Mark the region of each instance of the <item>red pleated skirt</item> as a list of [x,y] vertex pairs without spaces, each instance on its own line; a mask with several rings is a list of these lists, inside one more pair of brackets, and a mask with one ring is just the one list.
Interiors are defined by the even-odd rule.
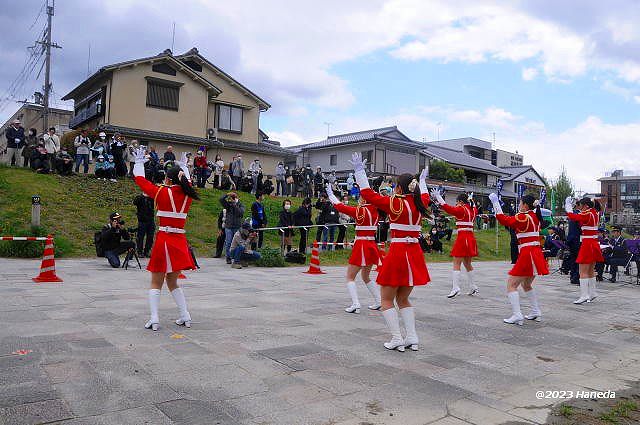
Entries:
[[595,263],[604,262],[602,252],[597,239],[583,239],[576,259],[576,263],[581,264],[590,264]]
[[159,231],[156,236],[149,262],[147,266],[147,271],[165,273],[178,272],[184,270],[192,270],[196,268],[190,252],[185,234],[170,233]]
[[549,275],[548,264],[540,247],[541,246],[527,246],[522,248],[519,254],[518,259],[513,268],[509,271],[509,275],[525,277],[532,277],[538,275]]
[[361,267],[367,266],[380,265],[380,258],[378,249],[375,240],[356,240],[353,246],[351,255],[349,259],[349,264]]
[[473,231],[459,231],[451,251],[450,255],[453,257],[474,257],[478,256],[478,249],[475,237]]
[[386,286],[414,286],[425,285],[430,282],[430,278],[424,256],[419,243],[397,243],[391,243],[388,252],[384,258],[382,265],[378,270],[378,275],[376,281],[379,285]]

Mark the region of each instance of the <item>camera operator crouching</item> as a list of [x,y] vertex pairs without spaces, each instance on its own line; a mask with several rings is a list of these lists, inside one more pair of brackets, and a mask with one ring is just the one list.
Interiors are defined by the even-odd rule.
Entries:
[[121,219],[121,215],[116,212],[109,215],[109,223],[103,230],[101,236],[101,244],[104,251],[104,255],[108,260],[109,264],[114,268],[120,268],[120,255],[129,251],[135,249],[135,242],[131,240],[130,234],[124,226],[125,222]]

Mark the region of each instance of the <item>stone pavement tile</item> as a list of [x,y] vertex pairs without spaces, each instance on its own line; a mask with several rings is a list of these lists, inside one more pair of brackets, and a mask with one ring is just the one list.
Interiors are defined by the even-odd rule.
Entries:
[[64,402],[58,398],[49,400],[12,406],[0,409],[0,419],[3,425],[21,425],[47,423],[67,419],[73,416]]
[[[225,404],[223,410],[237,419],[247,419],[289,410],[298,406],[293,404],[271,392],[263,392],[225,400]],[[234,410],[229,410],[230,405]]]
[[8,324],[30,322],[34,322],[45,321],[49,319],[49,316],[46,314],[37,310],[31,309],[27,306],[26,306],[19,310],[7,311],[0,311],[0,323],[4,323]]
[[331,392],[312,383],[304,380],[293,375],[282,375],[263,379],[263,382],[267,390],[290,403],[294,405],[302,405],[307,403],[311,400],[315,401],[335,399],[335,397]]
[[55,389],[69,404],[75,413],[82,416],[91,415],[97,415],[113,411],[136,407],[146,404],[161,402],[178,398],[176,392],[167,386],[161,383],[135,363],[125,358],[112,358],[108,360],[98,360],[62,363],[56,372],[59,376],[67,366],[71,378],[55,385]]
[[507,375],[497,370],[473,365],[446,370],[440,373],[436,373],[432,375],[433,379],[453,385],[475,393],[496,397],[504,396],[514,389],[527,383],[526,379],[511,375]]
[[543,407],[539,408],[526,407],[528,408],[516,408],[508,411],[508,413],[518,417],[523,418],[531,422],[538,424],[543,424],[547,423],[547,417],[551,411],[551,407],[545,408]]
[[315,344],[295,344],[297,345],[284,346],[262,350],[258,350],[258,353],[264,356],[275,360],[290,359],[294,357],[298,357],[310,354],[318,353],[326,350],[322,347]]
[[321,402],[309,402],[302,404],[295,408],[283,411],[272,412],[268,412],[264,415],[252,419],[253,423],[263,425],[279,425],[283,424],[292,425],[315,425],[338,424],[345,421],[357,419],[347,408],[335,403],[328,403],[320,401]]
[[503,423],[532,423],[520,417],[506,413],[467,399],[462,399],[448,404],[448,411],[450,415],[457,418],[471,423],[477,425],[493,425]]
[[230,364],[228,365],[207,365],[194,369],[165,374],[159,377],[162,382],[171,388],[182,398],[216,401],[267,391],[267,387],[261,379],[248,373],[237,365]]
[[433,422],[431,422],[427,425],[467,425],[470,423],[451,416],[447,416],[445,417],[437,420]]
[[328,391],[335,395],[340,396],[362,390],[364,385],[353,381],[344,379],[344,376],[334,372],[314,370],[307,370],[296,373],[295,376],[299,378],[312,383],[323,389]]
[[202,424],[221,425],[237,425],[237,420],[228,415],[223,407],[223,402],[197,400],[178,399],[156,404],[156,407],[174,423],[182,425],[198,425]]
[[2,391],[0,391],[0,407],[7,407],[49,400],[58,398],[58,396],[49,383],[50,382],[24,382],[5,385],[2,386]]
[[170,419],[155,406],[145,406],[94,416],[87,416],[60,422],[58,424],[71,425],[152,425],[168,425],[175,424]]

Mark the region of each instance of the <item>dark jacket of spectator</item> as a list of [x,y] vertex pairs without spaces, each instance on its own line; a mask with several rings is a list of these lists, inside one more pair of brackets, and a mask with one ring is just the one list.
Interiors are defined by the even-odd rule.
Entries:
[[121,240],[130,240],[130,236],[126,229],[122,228],[115,228],[111,226],[107,226],[102,232],[102,246],[105,251],[109,251],[114,250],[119,247]]
[[298,208],[293,214],[293,220],[295,226],[308,226],[313,224],[312,219],[312,210],[310,205],[306,207],[303,205]]
[[[290,210],[283,209],[280,213],[279,218],[278,227],[285,227],[294,226],[294,220],[293,215]],[[284,229],[284,236],[287,237],[292,236],[294,232],[293,229]]]
[[7,139],[7,148],[20,148],[25,146],[25,140],[26,140],[24,128],[20,126],[16,129],[12,124],[4,131]]
[[267,218],[265,209],[263,204],[259,201],[255,201],[251,206],[252,220],[252,227],[255,229],[267,226],[268,219]]
[[245,212],[245,208],[239,199],[235,202],[232,202],[227,199],[227,195],[225,193],[220,199],[221,204],[226,210],[225,229],[236,229],[240,228],[243,222],[243,217]]
[[138,208],[136,214],[139,222],[150,222],[154,221],[154,201],[151,197],[140,194],[134,198],[133,204]]
[[165,162],[170,161],[175,161],[176,159],[175,154],[172,152],[166,151],[163,156],[163,158]]

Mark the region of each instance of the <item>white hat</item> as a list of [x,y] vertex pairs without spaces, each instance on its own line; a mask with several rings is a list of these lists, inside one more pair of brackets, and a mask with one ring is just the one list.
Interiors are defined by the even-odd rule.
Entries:
[[106,133],[102,132],[100,132],[99,135],[101,137],[106,137]]

